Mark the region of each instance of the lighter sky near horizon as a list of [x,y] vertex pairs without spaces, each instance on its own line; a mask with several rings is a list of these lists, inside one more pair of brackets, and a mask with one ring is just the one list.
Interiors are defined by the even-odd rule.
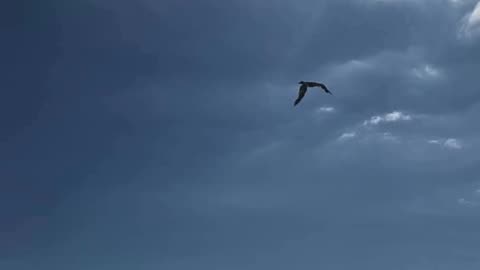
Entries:
[[[480,2],[476,0],[361,0],[324,1],[302,0],[259,1],[95,0],[16,1],[6,5],[2,18],[0,124],[0,269],[179,270],[351,269],[368,270],[480,270],[480,128],[477,121],[480,110]],[[320,89],[310,89],[300,104],[294,108],[300,80],[324,82],[334,95],[327,95]]]

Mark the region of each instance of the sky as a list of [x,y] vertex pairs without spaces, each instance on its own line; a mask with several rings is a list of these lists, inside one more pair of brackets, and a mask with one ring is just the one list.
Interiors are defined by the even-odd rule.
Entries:
[[[480,128],[477,124],[480,107],[478,72],[480,65],[480,3],[476,0],[294,0],[208,0],[198,1],[164,0],[125,0],[35,1],[21,0],[6,4],[1,15],[0,168],[0,269],[57,269],[122,270],[126,269],[205,270],[315,269],[480,270]],[[300,80],[324,82],[334,95],[327,95],[319,89],[310,89],[300,104],[294,108]]]

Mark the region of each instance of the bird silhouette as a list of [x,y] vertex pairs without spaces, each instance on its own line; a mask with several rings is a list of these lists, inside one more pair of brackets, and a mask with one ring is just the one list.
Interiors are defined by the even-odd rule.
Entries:
[[300,86],[298,96],[294,103],[294,106],[298,105],[305,95],[309,87],[319,87],[323,89],[326,93],[333,95],[326,86],[325,84],[321,83],[313,82],[309,82],[301,81],[298,83],[302,85]]

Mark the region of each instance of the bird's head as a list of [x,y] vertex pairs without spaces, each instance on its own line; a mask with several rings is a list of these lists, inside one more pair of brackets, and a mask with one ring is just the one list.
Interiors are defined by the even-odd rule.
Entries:
[[299,81],[298,84],[304,84],[304,81]]

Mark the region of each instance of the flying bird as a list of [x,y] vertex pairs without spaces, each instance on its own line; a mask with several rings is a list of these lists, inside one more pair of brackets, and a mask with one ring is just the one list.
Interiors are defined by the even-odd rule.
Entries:
[[302,100],[305,95],[307,91],[308,87],[320,87],[327,93],[333,95],[326,86],[325,84],[321,83],[313,82],[309,82],[301,81],[298,83],[302,85],[300,86],[298,96],[294,103],[294,107],[295,106]]

